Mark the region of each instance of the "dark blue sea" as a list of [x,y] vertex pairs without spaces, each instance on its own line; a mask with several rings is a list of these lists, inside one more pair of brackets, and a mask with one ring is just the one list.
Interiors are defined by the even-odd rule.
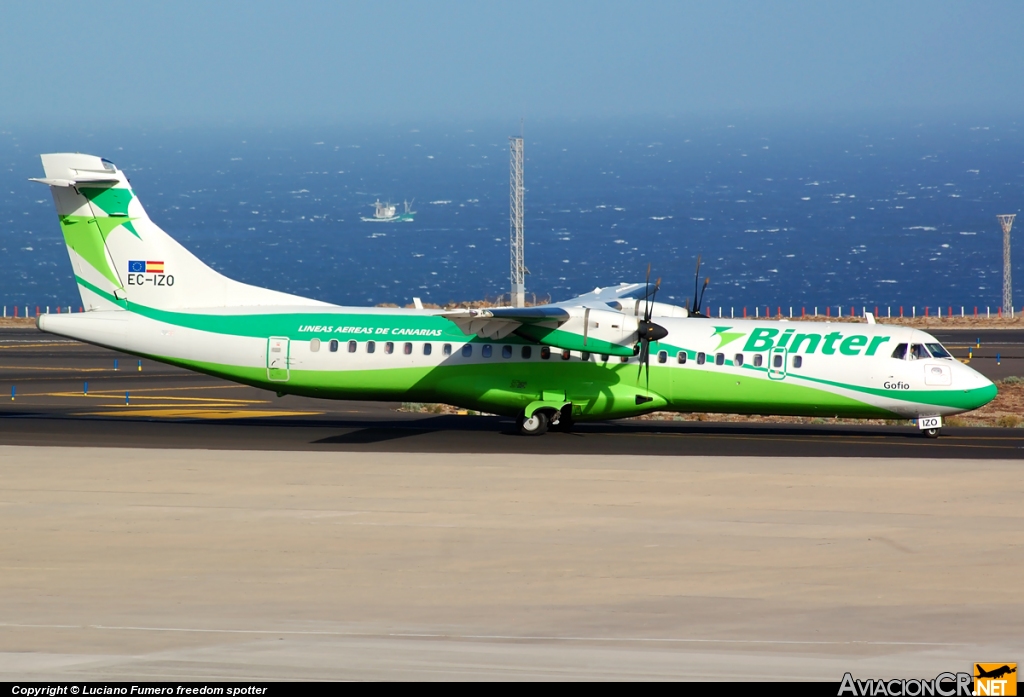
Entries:
[[[661,299],[681,303],[693,294],[694,266],[698,254],[711,281],[705,303],[712,308],[805,307],[944,306],[1000,306],[1002,275],[1001,233],[996,214],[1018,212],[1024,199],[1024,131],[1016,121],[973,120],[832,119],[818,121],[674,118],[600,122],[527,121],[525,140],[527,294],[558,300],[620,281],[642,280],[648,264],[663,281]],[[414,295],[435,303],[492,298],[509,291],[509,137],[519,124],[472,123],[448,125],[405,123],[356,127],[58,130],[8,129],[0,134],[0,305],[80,305],[49,192],[26,179],[41,175],[40,152],[79,151],[105,156],[126,171],[151,218],[212,266],[239,280],[341,304],[409,303]],[[414,200],[415,223],[387,224],[361,222],[377,199]],[[1019,245],[1014,270],[1024,300],[1024,244]]]

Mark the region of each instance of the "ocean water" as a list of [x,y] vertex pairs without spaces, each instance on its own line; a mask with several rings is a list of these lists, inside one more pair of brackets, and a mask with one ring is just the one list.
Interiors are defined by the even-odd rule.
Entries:
[[[1024,132],[1018,122],[972,119],[925,122],[881,119],[813,121],[663,119],[607,122],[528,122],[525,142],[527,294],[558,300],[620,281],[642,280],[648,264],[663,283],[659,299],[680,303],[693,295],[695,258],[703,256],[702,275],[712,279],[704,303],[712,308],[798,308],[911,306],[998,307],[1001,301],[1002,245],[996,214],[1018,212],[1024,199]],[[62,130],[0,130],[0,305],[80,305],[49,193],[26,178],[41,175],[38,152],[79,151],[103,155],[126,171],[151,218],[213,267],[239,280],[342,304],[409,303],[414,295],[435,303],[496,297],[509,287],[508,125],[490,123],[402,124],[354,127]],[[395,224],[362,223],[376,199],[414,200],[415,222]],[[1018,245],[1014,270],[1024,298],[1024,245]]]

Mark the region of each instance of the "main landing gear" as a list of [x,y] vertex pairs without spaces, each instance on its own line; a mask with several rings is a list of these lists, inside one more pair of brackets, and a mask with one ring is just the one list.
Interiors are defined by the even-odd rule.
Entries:
[[545,434],[550,426],[550,421],[546,413],[542,411],[536,411],[529,419],[524,416],[520,416],[517,420],[517,427],[521,434],[533,436]]
[[517,420],[517,428],[522,435],[542,435],[550,429],[566,432],[571,432],[574,424],[569,406],[565,407],[561,411],[545,410],[538,410],[528,419],[521,415]]

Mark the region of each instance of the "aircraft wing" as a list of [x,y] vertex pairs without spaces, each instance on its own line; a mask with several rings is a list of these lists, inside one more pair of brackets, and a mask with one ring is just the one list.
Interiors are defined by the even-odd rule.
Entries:
[[477,335],[484,338],[499,340],[512,333],[521,326],[525,324],[554,329],[570,319],[570,313],[557,305],[546,305],[524,308],[503,308],[454,310],[440,314],[455,323],[465,335]]
[[590,292],[565,301],[561,301],[556,305],[573,306],[596,302],[605,303],[627,297],[637,299],[646,297],[648,288],[652,294],[655,288],[654,284],[638,283],[623,283],[603,288],[596,288]]

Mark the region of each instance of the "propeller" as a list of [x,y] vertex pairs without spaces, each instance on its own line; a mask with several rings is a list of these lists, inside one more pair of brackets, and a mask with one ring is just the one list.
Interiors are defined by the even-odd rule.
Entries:
[[709,284],[710,279],[706,276],[703,286],[698,293],[699,275],[702,257],[698,254],[695,276],[695,284],[694,303],[690,312],[690,316],[697,317],[707,317],[700,312],[703,301],[704,294]]
[[665,328],[651,321],[654,299],[660,286],[661,278],[656,279],[653,291],[650,286],[650,274],[651,268],[650,263],[647,268],[644,318],[638,322],[637,332],[640,348],[637,380],[639,381],[641,372],[646,371],[646,381],[649,388],[649,370],[650,350],[649,346],[651,341],[657,341],[667,336],[668,332]]

